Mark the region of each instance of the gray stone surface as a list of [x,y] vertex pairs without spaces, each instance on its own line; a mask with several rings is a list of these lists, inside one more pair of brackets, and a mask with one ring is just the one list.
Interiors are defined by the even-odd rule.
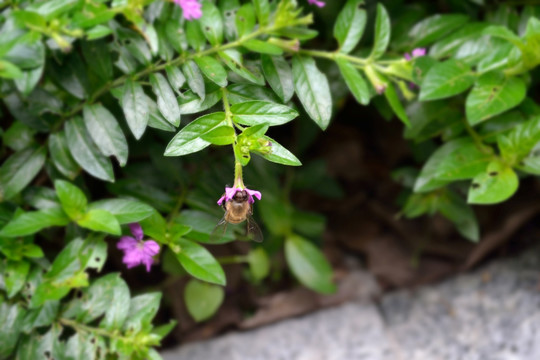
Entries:
[[415,291],[399,291],[384,296],[379,303],[359,302],[347,304],[246,332],[236,332],[208,341],[186,345],[163,353],[164,360],[393,360],[540,360],[540,250],[532,250],[517,259],[496,262],[470,274],[461,275],[437,285],[421,288]]

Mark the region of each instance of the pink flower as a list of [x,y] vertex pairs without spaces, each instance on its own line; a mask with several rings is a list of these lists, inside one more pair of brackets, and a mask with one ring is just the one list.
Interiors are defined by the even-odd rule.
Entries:
[[202,7],[201,3],[197,0],[174,0],[174,2],[182,8],[184,18],[187,20],[199,19],[202,15],[201,7]]
[[325,2],[324,1],[316,0],[308,0],[308,2],[309,4],[319,6],[317,7],[321,8],[325,6]]
[[404,54],[404,57],[408,60],[410,61],[413,58],[424,56],[426,55],[426,49],[424,48],[416,48],[412,51],[411,55],[407,53]]
[[262,196],[260,192],[255,190],[251,190],[247,188],[233,187],[234,188],[226,187],[225,190],[225,195],[222,196],[217,202],[218,205],[222,205],[224,201],[225,202],[232,200],[234,196],[235,196],[237,192],[244,191],[248,194],[248,202],[251,204],[255,203],[254,202],[254,198],[252,197],[256,197],[260,201]]
[[141,227],[138,223],[131,223],[129,226],[134,237],[122,236],[116,247],[124,252],[123,261],[129,269],[144,263],[146,267],[148,273],[153,262],[153,257],[159,253],[160,247],[158,243],[152,240],[143,241],[143,231]]

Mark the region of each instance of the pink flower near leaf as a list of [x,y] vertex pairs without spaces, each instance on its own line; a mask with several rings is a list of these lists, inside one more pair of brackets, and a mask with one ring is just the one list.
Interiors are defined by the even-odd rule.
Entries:
[[189,20],[198,19],[202,16],[201,3],[197,0],[174,0],[175,3],[179,5],[182,9],[183,15],[184,18],[189,21]]
[[254,197],[258,199],[260,201],[262,196],[260,191],[253,190],[246,188],[235,187],[231,188],[226,186],[225,191],[225,195],[222,196],[217,202],[218,205],[222,205],[224,201],[225,202],[232,200],[235,194],[239,191],[245,190],[247,192],[248,196],[248,202],[251,204],[255,203],[254,202]]
[[308,2],[309,4],[319,6],[317,7],[321,8],[325,6],[325,2],[324,1],[316,0],[308,0]]
[[152,257],[159,253],[160,247],[158,243],[152,240],[143,241],[143,231],[141,227],[137,222],[129,225],[132,235],[133,233],[134,238],[129,236],[122,236],[116,247],[124,252],[123,262],[129,268],[144,264],[148,273],[154,261]]
[[411,54],[407,53],[404,54],[404,57],[408,60],[410,61],[413,58],[424,56],[426,55],[426,49],[424,48],[414,48]]

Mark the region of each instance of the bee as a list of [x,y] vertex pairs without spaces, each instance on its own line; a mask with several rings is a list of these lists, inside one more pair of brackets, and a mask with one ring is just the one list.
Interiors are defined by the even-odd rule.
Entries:
[[223,218],[218,223],[210,235],[210,242],[216,242],[222,238],[226,230],[229,223],[234,224],[238,224],[247,221],[247,226],[246,233],[249,238],[257,242],[263,242],[263,236],[261,230],[255,221],[252,216],[253,212],[253,205],[249,203],[249,194],[244,190],[236,192],[232,199],[225,202],[222,206],[225,211]]

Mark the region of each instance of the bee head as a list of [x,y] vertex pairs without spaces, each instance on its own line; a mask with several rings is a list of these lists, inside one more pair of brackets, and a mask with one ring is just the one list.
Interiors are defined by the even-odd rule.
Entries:
[[244,190],[240,190],[242,191],[237,191],[235,195],[233,196],[233,200],[239,202],[247,201],[248,199],[248,193]]

